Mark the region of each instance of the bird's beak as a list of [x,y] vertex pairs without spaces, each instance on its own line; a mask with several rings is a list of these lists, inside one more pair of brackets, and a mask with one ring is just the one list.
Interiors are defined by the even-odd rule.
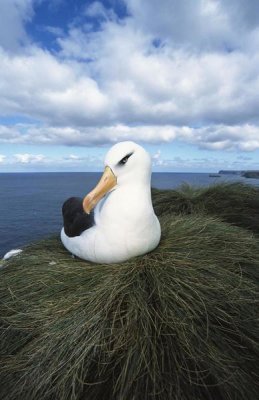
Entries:
[[89,214],[101,198],[117,184],[117,180],[116,177],[110,167],[106,166],[103,174],[100,180],[95,188],[84,198],[83,203],[83,208],[86,213]]

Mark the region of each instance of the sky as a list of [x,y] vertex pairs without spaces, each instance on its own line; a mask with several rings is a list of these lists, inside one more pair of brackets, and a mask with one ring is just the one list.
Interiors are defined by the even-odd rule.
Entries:
[[102,1],[74,0],[0,0],[0,172],[65,171],[102,171],[104,154],[116,141],[133,140],[144,146],[153,158],[153,171],[166,172],[210,172],[222,169],[259,169],[259,0],[106,0]]

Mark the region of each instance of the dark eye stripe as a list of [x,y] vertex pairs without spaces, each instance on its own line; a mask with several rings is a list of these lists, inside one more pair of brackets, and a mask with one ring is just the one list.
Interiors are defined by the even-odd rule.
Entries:
[[131,157],[133,153],[132,151],[131,153],[130,153],[121,159],[118,163],[118,165],[122,165],[126,164],[127,160],[128,162],[129,157]]

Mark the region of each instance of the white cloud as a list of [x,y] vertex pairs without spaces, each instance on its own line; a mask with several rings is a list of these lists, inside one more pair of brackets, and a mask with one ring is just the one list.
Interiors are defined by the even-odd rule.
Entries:
[[78,168],[83,171],[89,169],[94,171],[98,170],[102,170],[103,166],[103,156],[99,155],[91,155],[86,152],[85,156],[75,154],[61,155],[34,154],[30,153],[23,153],[8,155],[0,155],[0,162],[2,171],[6,171],[7,172],[16,170],[19,171],[38,171],[39,169],[42,171],[62,171],[73,170],[78,171]]
[[112,9],[109,9],[109,10],[99,1],[94,1],[85,7],[85,15],[89,17],[95,18],[97,17],[107,19],[113,19],[115,18],[115,14]]
[[73,161],[77,161],[82,159],[82,158],[76,155],[72,154],[71,154],[63,159],[67,160],[70,161],[70,160]]
[[[23,48],[23,52],[11,53],[4,49],[0,50],[0,108],[2,115],[24,115],[40,121],[38,125],[0,126],[0,142],[21,143],[63,144],[69,146],[83,146],[100,145],[128,139],[152,143],[169,142],[178,139],[197,146],[213,150],[238,149],[244,151],[252,151],[259,148],[259,70],[259,36],[258,1],[246,2],[242,0],[207,0],[187,1],[165,0],[158,2],[154,0],[127,0],[126,4],[131,16],[119,21],[111,10],[107,10],[101,2],[94,1],[84,9],[88,18],[99,18],[99,30],[91,31],[89,25],[77,26],[75,21],[70,26],[67,36],[56,27],[45,27],[59,37],[60,52],[54,54],[31,45]],[[27,39],[22,22],[32,17],[32,0],[4,0],[0,7],[18,23],[10,39],[14,44],[1,42],[3,48],[13,49],[18,45],[19,37]]]
[[[23,56],[9,56],[2,52],[1,56],[0,73],[1,96],[0,105],[2,114],[18,113],[40,119],[50,125],[95,126],[105,126],[116,123],[154,124],[191,125],[201,121],[211,124],[215,123],[234,124],[258,119],[259,95],[259,79],[257,67],[259,63],[259,52],[248,58],[245,54],[237,52],[232,54],[210,53],[199,55],[190,55],[182,51],[164,50],[146,54],[135,42],[136,50],[131,39],[134,34],[130,31],[128,47],[132,47],[131,56],[126,63],[121,62],[127,57],[119,49],[127,44],[127,39],[115,32],[117,43],[112,40],[113,34],[103,44],[102,53],[95,66],[99,73],[99,81],[91,77],[92,71],[84,71],[79,63],[58,60],[53,55],[35,48]],[[109,48],[111,41],[114,45],[113,57],[108,56]]]
[[23,164],[40,163],[44,162],[45,158],[45,156],[41,154],[36,155],[25,153],[23,154],[16,154],[14,155],[16,162]]
[[185,48],[198,51],[231,50],[242,47],[246,47],[249,42],[249,37],[253,30],[258,28],[259,16],[259,4],[257,0],[252,0],[248,1],[244,0],[187,0],[183,1],[173,0],[163,0],[160,3],[155,0],[124,0],[129,10],[132,14],[134,23],[137,28],[156,37],[165,41],[175,47]]
[[159,148],[154,155],[152,157],[153,166],[158,167],[162,167],[160,168],[171,166],[173,164],[173,160],[164,160],[162,154],[161,150]]
[[44,26],[44,28],[43,29],[48,32],[55,36],[62,37],[64,34],[63,30],[59,27],[55,26]]
[[24,125],[18,124],[15,126],[6,128],[0,126],[0,142],[4,143],[23,144],[45,144],[49,145],[54,144],[63,144],[69,146],[88,146],[112,143],[122,140],[133,140],[145,142],[156,143],[163,141],[168,142],[174,139],[181,131],[185,132],[185,128],[180,128],[169,126],[135,126],[131,127],[126,125],[119,124],[105,127],[84,127],[80,128],[66,127],[51,127],[45,126],[41,127],[30,125]]
[[173,0],[163,0],[160,3],[155,0],[127,0],[125,2],[133,16],[135,26],[140,27],[144,31],[149,33],[156,37],[169,42],[175,47],[183,46],[195,48],[215,49],[224,47],[226,35],[231,43],[233,39],[229,24],[229,18],[222,9],[222,2],[213,0],[187,0],[183,1]]
[[[130,126],[119,124],[106,127],[84,127],[80,128],[64,127],[54,127],[26,125],[18,125],[14,127],[0,127],[0,143],[25,144],[63,145],[72,146],[99,146],[114,143],[123,140],[133,140],[145,143],[151,143],[155,144],[164,143],[169,143],[177,139],[190,144],[193,144],[201,148],[212,150],[230,150],[253,151],[259,149],[259,126],[247,124],[230,126],[228,125],[214,125],[197,128],[186,126],[158,125],[134,126]],[[154,156],[154,160],[159,160],[161,154],[159,150]]]
[[20,48],[21,44],[25,43],[29,41],[24,26],[24,22],[30,20],[33,14],[33,0],[1,0],[0,5],[0,46],[1,46],[9,51],[16,51]]
[[81,74],[76,65],[75,66],[63,63],[49,53],[32,47],[28,52],[23,55],[7,55],[4,51],[0,52],[1,61],[0,66],[0,92],[1,94],[0,105],[2,112],[7,114],[16,113],[32,116],[46,121],[51,124],[66,124],[70,122],[76,125],[82,123],[88,124],[93,123],[102,118],[103,113],[107,113],[108,101],[105,94],[102,93],[98,87],[98,83],[89,77]]
[[[63,171],[72,170],[79,171],[90,170],[94,171],[99,170],[101,171],[103,167],[103,154],[98,156],[91,155],[86,153],[86,155],[71,154],[60,156],[46,156],[42,154],[31,154],[27,153],[4,156],[1,168],[6,171],[35,171],[40,169],[42,171]],[[249,169],[251,170],[259,168],[259,162],[253,157],[248,157],[232,153],[223,157],[216,153],[214,156],[199,158],[191,156],[193,155],[169,156],[165,157],[162,151],[157,150],[153,156],[153,169],[156,171],[206,171],[217,171],[223,168],[226,169]],[[0,162],[1,164],[1,155]]]
[[259,18],[259,2],[256,0],[248,0],[250,1],[242,0],[230,0],[226,1],[222,0],[220,2],[221,6],[225,11],[228,15],[231,21],[239,31],[242,29],[250,30],[255,28],[258,26]]
[[253,151],[259,149],[259,127],[254,125],[246,124],[239,126],[229,126],[219,125],[210,127],[206,127],[198,129],[196,129],[194,133],[192,130],[187,134],[186,140],[199,145],[202,148],[213,150],[231,150],[236,149],[244,151]]
[[159,159],[161,156],[161,150],[157,150],[157,152],[152,156],[153,160],[159,160]]

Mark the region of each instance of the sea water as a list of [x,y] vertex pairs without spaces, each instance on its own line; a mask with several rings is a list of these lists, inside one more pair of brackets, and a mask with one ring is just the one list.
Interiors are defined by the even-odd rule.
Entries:
[[[2,173],[0,176],[0,259],[7,251],[19,247],[53,234],[58,234],[62,227],[62,215],[61,210],[63,202],[68,198],[72,196],[78,196],[83,197],[96,185],[102,173]],[[213,178],[205,173],[153,173],[152,178],[152,186],[161,189],[167,189],[174,188],[185,182],[197,186],[205,186],[224,181],[242,181],[251,184],[259,185],[259,180],[253,179],[248,179],[233,175],[226,175],[219,178]]]

